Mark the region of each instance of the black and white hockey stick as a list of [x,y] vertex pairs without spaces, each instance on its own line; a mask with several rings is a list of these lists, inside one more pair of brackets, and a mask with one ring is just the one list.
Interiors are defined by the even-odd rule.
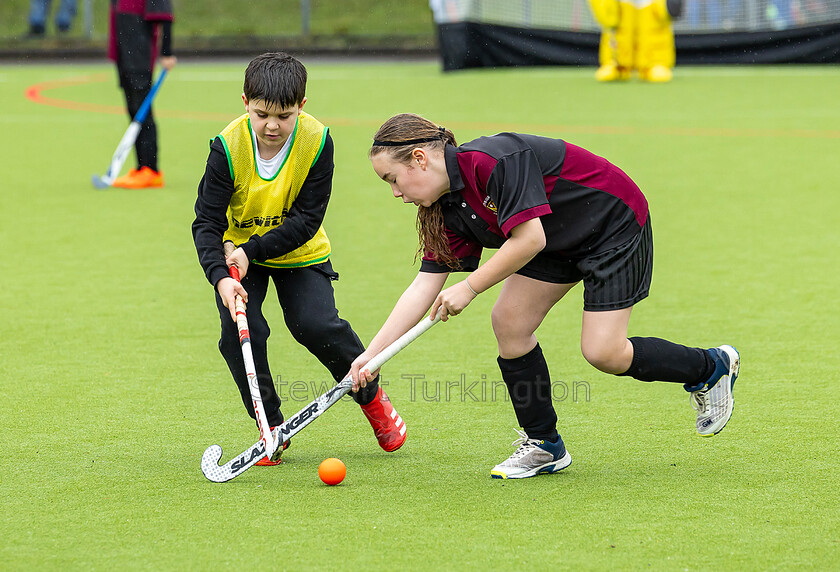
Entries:
[[[212,445],[205,450],[201,463],[202,472],[208,480],[215,482],[226,482],[243,473],[267,454],[263,439],[223,465],[218,465],[223,452],[219,445]],[[352,384],[352,380],[349,376],[274,429],[273,433],[275,446],[279,446],[303,429],[350,391]],[[362,368],[374,372],[440,320],[437,316],[432,320],[427,317],[374,357]],[[269,458],[275,451],[271,451],[268,454]]]

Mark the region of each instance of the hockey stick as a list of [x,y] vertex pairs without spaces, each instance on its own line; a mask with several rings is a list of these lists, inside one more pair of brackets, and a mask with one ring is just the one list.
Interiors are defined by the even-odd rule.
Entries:
[[[245,304],[241,296],[237,294],[235,298],[235,307],[236,321],[245,369],[252,402],[264,450],[273,452],[277,448],[269,425],[262,400],[252,352]],[[236,248],[232,241],[224,241],[224,248],[225,256],[229,256]],[[239,269],[235,266],[229,266],[230,277],[239,282],[240,278]]]
[[134,145],[143,123],[149,114],[153,100],[157,93],[167,73],[167,69],[162,69],[156,82],[147,95],[126,131],[113,155],[108,169],[104,175],[92,175],[91,180],[95,188],[102,189],[110,187],[118,176],[130,152]]
[[[261,440],[225,464],[220,466],[219,462],[223,451],[219,445],[212,445],[205,450],[201,463],[202,471],[207,479],[214,482],[226,482],[240,475],[267,454],[265,444]],[[300,431],[349,392],[352,387],[352,380],[349,376],[274,429],[274,436],[276,444],[282,444]],[[369,361],[362,369],[374,372],[440,320],[437,316],[433,320],[425,318],[402,336]],[[267,453],[271,457],[273,450]]]

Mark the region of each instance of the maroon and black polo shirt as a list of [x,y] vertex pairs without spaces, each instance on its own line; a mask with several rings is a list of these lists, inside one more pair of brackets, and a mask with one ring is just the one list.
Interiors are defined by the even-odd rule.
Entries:
[[[459,259],[462,270],[471,271],[477,269],[483,248],[499,248],[510,235],[511,229],[528,220],[539,217],[546,233],[546,248],[538,255],[577,260],[606,252],[638,236],[648,219],[647,201],[637,185],[620,169],[605,159],[563,140],[516,133],[501,133],[493,136],[480,138],[457,147],[446,145],[445,162],[450,181],[450,192],[440,198],[448,238],[453,255]],[[449,272],[451,268],[437,262],[428,251],[423,258],[421,272]]]
[[110,0],[110,17],[108,57],[117,63],[121,73],[149,73],[153,70],[158,48],[158,36],[160,35],[160,54],[165,56],[172,55],[171,40],[171,26],[174,18],[171,0]]

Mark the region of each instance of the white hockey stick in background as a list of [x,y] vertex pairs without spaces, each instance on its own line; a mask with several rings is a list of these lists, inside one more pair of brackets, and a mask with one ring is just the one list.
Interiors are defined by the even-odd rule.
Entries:
[[154,85],[142,103],[140,108],[127,129],[113,155],[107,171],[104,175],[92,175],[92,184],[98,189],[104,189],[110,187],[118,176],[135,142],[144,122],[150,111],[152,102],[156,95],[167,73],[167,69],[163,69]]

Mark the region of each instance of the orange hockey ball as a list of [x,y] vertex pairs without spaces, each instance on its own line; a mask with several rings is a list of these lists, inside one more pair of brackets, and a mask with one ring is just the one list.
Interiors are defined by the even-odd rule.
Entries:
[[321,462],[318,469],[319,478],[328,485],[336,485],[342,482],[346,475],[346,466],[342,461],[336,458],[328,458]]

